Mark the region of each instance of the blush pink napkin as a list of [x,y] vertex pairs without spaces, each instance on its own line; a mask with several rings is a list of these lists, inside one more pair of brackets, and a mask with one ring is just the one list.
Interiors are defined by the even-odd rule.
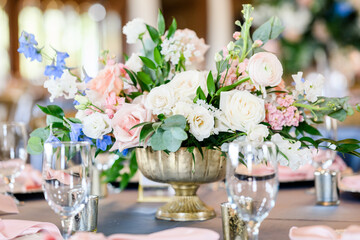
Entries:
[[341,181],[341,185],[347,189],[355,190],[359,190],[360,192],[360,175],[356,175],[352,176],[347,176],[342,178]]
[[[311,164],[307,164],[294,171],[288,167],[284,166],[279,166],[278,171],[279,181],[282,182],[301,181],[312,180],[314,179],[314,175],[315,169]],[[329,169],[333,170],[344,171],[347,167],[346,163],[344,162],[340,156],[336,155],[335,159],[333,163],[329,168]]]
[[0,239],[3,240],[13,239],[17,237],[38,233],[41,233],[39,232],[50,234],[58,239],[62,239],[59,229],[53,224],[52,223],[40,222],[28,221],[22,220],[18,220],[0,219]]
[[0,194],[0,214],[1,212],[8,213],[19,213],[17,206],[13,198],[9,196],[3,195],[5,194]]
[[336,232],[335,230],[327,226],[321,225],[314,225],[316,226],[299,227],[301,228],[296,227],[292,227],[290,230],[289,235],[290,240],[359,240],[360,238],[360,226],[354,225],[350,226],[341,233]]
[[32,168],[33,167],[29,164],[27,164],[24,169],[20,176],[16,178],[16,182],[20,183],[21,185],[25,186],[26,190],[41,188],[42,182],[42,175],[40,171],[36,169]]
[[[150,234],[116,234],[112,235],[107,238],[101,233],[97,233],[81,232],[74,234],[69,240],[170,240],[168,239],[175,240],[217,240],[220,238],[219,234],[211,230],[198,228],[178,227],[179,228],[174,228]],[[61,240],[55,236],[49,235],[44,236],[43,240]]]

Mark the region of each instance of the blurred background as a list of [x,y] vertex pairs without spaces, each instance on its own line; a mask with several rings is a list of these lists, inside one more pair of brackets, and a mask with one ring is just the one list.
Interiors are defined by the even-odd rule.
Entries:
[[[360,103],[360,0],[255,0],[251,1],[237,0],[92,0],[0,0],[0,121],[12,120],[25,122],[30,130],[43,124],[43,117],[35,105],[49,103],[47,94],[42,85],[45,79],[43,73],[45,63],[31,62],[18,54],[18,38],[23,30],[34,34],[40,46],[50,46],[60,51],[67,51],[70,55],[66,65],[81,68],[82,66],[91,77],[95,76],[99,68],[98,57],[102,50],[109,49],[111,54],[118,56],[118,61],[123,61],[123,55],[136,51],[137,45],[127,45],[122,30],[126,22],[136,17],[143,18],[148,24],[156,26],[158,9],[162,9],[168,26],[174,16],[177,20],[178,28],[188,28],[193,30],[211,46],[207,54],[206,68],[214,69],[213,55],[232,40],[232,34],[236,29],[233,21],[241,18],[242,3],[250,3],[255,6],[254,25],[259,26],[274,14],[280,17],[286,29],[278,40],[267,43],[265,49],[276,53],[284,65],[286,79],[300,70],[308,74],[315,71],[325,74],[326,80],[324,95],[338,97],[350,95],[352,104]],[[356,113],[342,124],[339,137],[360,138],[360,114]],[[55,103],[63,106],[70,114],[75,111],[70,103],[58,101]]]

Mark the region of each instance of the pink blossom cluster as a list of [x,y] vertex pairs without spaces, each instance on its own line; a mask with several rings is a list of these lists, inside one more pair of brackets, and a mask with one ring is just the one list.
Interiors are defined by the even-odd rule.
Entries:
[[300,121],[301,123],[304,119],[300,113],[297,107],[293,106],[294,98],[290,95],[286,95],[282,94],[276,98],[275,102],[271,103],[266,103],[265,106],[266,112],[266,116],[265,120],[270,124],[272,129],[277,130],[282,130],[283,126],[298,126]]
[[[227,86],[233,84],[242,78],[248,76],[247,72],[246,71],[249,60],[248,59],[244,59],[244,61],[240,63],[238,59],[231,59],[231,65],[229,69],[228,70],[224,70],[221,74],[220,82],[221,86]],[[239,90],[245,86],[240,85],[236,88],[239,89]]]
[[115,113],[122,107],[125,102],[125,98],[117,96],[115,93],[116,92],[112,92],[106,97],[105,102],[105,112],[109,117],[111,119],[113,118]]

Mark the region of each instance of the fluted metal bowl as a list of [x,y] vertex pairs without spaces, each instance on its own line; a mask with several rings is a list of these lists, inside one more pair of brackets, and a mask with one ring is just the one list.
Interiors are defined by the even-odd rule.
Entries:
[[204,148],[202,149],[204,157],[203,159],[198,149],[194,149],[195,162],[191,153],[188,152],[186,148],[181,148],[176,152],[172,152],[168,154],[162,151],[154,151],[150,148],[137,148],[136,151],[138,166],[143,175],[153,181],[167,183],[171,184],[175,191],[175,196],[165,205],[159,208],[156,214],[157,218],[165,220],[186,221],[206,220],[215,217],[215,213],[213,209],[205,205],[196,194],[199,184],[215,182],[224,179],[226,168],[226,158],[222,156],[220,151],[212,150]]

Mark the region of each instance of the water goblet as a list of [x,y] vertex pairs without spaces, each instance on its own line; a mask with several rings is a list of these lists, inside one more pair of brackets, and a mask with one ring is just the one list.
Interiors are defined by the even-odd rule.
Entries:
[[276,155],[276,148],[274,144],[270,142],[261,143],[239,142],[234,142],[229,144],[228,155],[227,168],[226,185],[230,202],[234,205],[239,216],[246,224],[249,240],[254,240],[258,239],[259,229],[261,223],[268,215],[271,209],[274,207],[279,185],[278,181]]
[[72,233],[72,223],[71,218],[82,210],[88,200],[90,185],[91,156],[90,145],[88,142],[53,142],[44,144],[43,177],[43,182],[42,186],[44,191],[45,198],[52,209],[61,216],[62,232],[64,239],[68,239]]
[[27,137],[26,128],[23,123],[13,122],[7,123],[0,123],[0,175],[5,181],[8,185],[9,189],[8,195],[9,195],[14,199],[17,204],[19,204],[19,202],[14,195],[15,178],[20,175],[21,171],[24,169],[27,158],[27,153],[26,149],[27,143]]

